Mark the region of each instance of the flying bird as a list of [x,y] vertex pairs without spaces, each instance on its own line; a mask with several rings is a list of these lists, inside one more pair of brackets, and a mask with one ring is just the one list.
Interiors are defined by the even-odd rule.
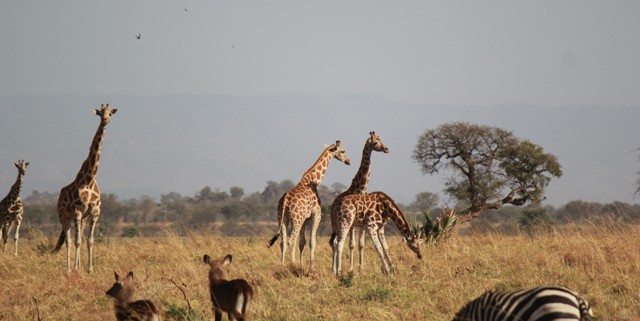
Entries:
[[184,8],[184,11],[188,13],[189,11],[188,12],[187,8]]
[[135,34],[136,38],[137,39],[141,39],[141,33],[137,33],[139,34]]

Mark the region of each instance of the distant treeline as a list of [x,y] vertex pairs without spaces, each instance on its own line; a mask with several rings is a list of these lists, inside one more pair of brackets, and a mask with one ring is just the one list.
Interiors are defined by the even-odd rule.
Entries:
[[[228,192],[206,186],[193,195],[187,197],[173,191],[156,198],[144,196],[135,199],[120,199],[117,195],[109,193],[103,194],[98,230],[99,236],[153,236],[168,232],[183,234],[187,231],[199,232],[204,231],[230,236],[269,234],[276,231],[277,215],[276,211],[279,198],[295,184],[290,179],[279,182],[269,181],[263,191],[245,195],[242,187],[231,187]],[[599,224],[603,222],[640,223],[640,205],[617,202],[605,204],[576,200],[558,208],[547,206],[542,208],[524,207],[506,207],[486,212],[471,222],[470,230],[485,232],[516,233],[527,230],[551,227],[558,224],[578,223]],[[25,207],[23,224],[27,234],[32,227],[45,232],[58,233],[60,228],[56,206],[59,193],[33,191],[31,195],[22,197]],[[346,187],[336,183],[330,188],[324,185],[319,186],[318,193],[321,199],[323,218],[319,231],[320,235],[330,235],[330,207],[333,201]],[[421,208],[417,202],[408,205],[398,204],[410,222],[423,222],[425,213],[435,219],[442,211],[438,208]],[[388,226],[390,233],[396,230]]]

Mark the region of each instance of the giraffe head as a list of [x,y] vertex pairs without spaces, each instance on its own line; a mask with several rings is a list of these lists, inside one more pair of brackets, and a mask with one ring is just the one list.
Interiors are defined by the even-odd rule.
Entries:
[[19,174],[24,175],[26,171],[26,169],[29,164],[29,162],[25,162],[24,160],[19,160],[18,163],[14,163],[19,172]]
[[389,149],[383,144],[379,137],[379,136],[376,135],[374,131],[369,132],[370,136],[370,137],[367,141],[367,148],[369,148],[372,150],[380,152],[388,153]]
[[109,108],[109,104],[102,104],[100,110],[96,109],[95,110],[96,115],[100,116],[101,118],[101,123],[104,127],[108,124],[109,124],[111,116],[116,113],[118,109],[111,109]]
[[411,250],[415,253],[416,253],[418,259],[422,259],[421,248],[420,244],[421,244],[420,240],[421,232],[417,235],[415,234],[411,234],[411,236],[404,239]]
[[342,146],[341,141],[337,140],[335,144],[331,146],[330,153],[331,157],[332,157],[346,164],[346,165],[350,165],[350,161],[345,152]]

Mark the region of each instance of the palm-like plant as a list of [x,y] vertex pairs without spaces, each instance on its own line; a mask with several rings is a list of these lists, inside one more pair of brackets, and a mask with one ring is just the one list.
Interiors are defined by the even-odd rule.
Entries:
[[453,209],[443,209],[443,213],[436,219],[434,221],[427,212],[423,212],[425,223],[421,226],[416,223],[413,228],[415,233],[417,234],[421,233],[424,237],[427,244],[435,244],[449,237],[458,219],[458,216]]

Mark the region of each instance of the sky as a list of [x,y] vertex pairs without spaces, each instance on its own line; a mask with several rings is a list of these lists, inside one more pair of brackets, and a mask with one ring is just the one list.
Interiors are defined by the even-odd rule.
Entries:
[[[472,2],[436,1],[210,1],[185,0],[43,1],[0,1],[0,166],[23,158],[32,159],[29,189],[55,191],[72,180],[86,154],[96,124],[90,111],[107,101],[120,110],[109,129],[99,176],[104,190],[134,195],[177,191],[189,195],[205,185],[224,189],[238,184],[248,192],[260,191],[268,180],[297,179],[315,159],[319,148],[338,139],[348,143],[351,158],[357,167],[365,136],[371,129],[379,133],[392,152],[374,159],[373,187],[389,192],[398,202],[409,203],[417,192],[441,190],[443,178],[422,176],[410,156],[418,135],[447,121],[465,121],[506,128],[522,139],[530,139],[560,158],[565,175],[549,184],[548,201],[557,206],[575,198],[603,202],[618,200],[633,202],[638,169],[640,102],[640,1],[494,1]],[[333,165],[325,183],[349,183],[356,169]],[[0,168],[0,184],[16,179],[14,167]],[[375,112],[367,112],[367,106],[375,106]]]
[[82,1],[3,1],[0,5],[0,96],[54,94],[147,95],[170,94],[293,95],[376,95],[403,102],[424,104],[483,105],[507,103],[524,103],[540,105],[634,105],[639,103],[640,58],[640,1],[489,1],[475,2],[441,1],[177,1],[148,0]]

